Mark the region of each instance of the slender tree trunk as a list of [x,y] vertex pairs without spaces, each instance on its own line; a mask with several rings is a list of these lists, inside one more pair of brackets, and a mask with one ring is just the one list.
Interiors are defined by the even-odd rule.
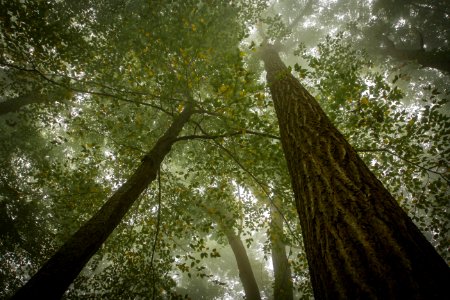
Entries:
[[[270,225],[271,231],[270,237],[271,241],[272,258],[273,264],[275,281],[274,286],[274,300],[284,300],[293,299],[293,288],[291,270],[286,254],[286,249],[284,241],[283,224],[283,219],[278,211],[275,207],[271,206],[271,221]],[[274,201],[278,208],[279,206],[279,201]]]
[[170,152],[171,148],[184,125],[189,119],[193,112],[193,105],[189,103],[186,107],[143,159],[141,164],[130,178],[115,192],[95,215],[73,235],[27,283],[14,295],[12,299],[60,299],[66,290],[92,256],[93,256],[119,223],[139,196],[156,177],[161,163],[166,155]]
[[260,293],[251,265],[247,254],[246,249],[239,236],[235,234],[233,230],[221,226],[225,234],[236,259],[237,264],[239,272],[239,276],[243,286],[247,300],[261,300]]
[[263,205],[269,204],[271,216],[270,227],[270,235],[272,264],[274,271],[274,291],[273,289],[274,300],[284,300],[293,299],[293,286],[291,268],[286,255],[286,251],[285,238],[283,230],[284,220],[279,210],[282,204],[279,198],[275,197],[272,204],[265,195],[261,193],[257,187],[251,184],[246,183],[258,201]]
[[450,269],[390,194],[370,171],[349,144],[333,125],[315,100],[285,66],[273,46],[267,44],[260,51],[267,73],[267,81],[270,88],[278,119],[282,143],[290,174],[298,213],[300,220],[313,288],[316,299],[446,299],[450,294]]

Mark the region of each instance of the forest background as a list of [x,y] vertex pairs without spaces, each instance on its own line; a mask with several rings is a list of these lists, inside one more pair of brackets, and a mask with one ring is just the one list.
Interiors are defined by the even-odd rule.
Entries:
[[[10,297],[125,184],[159,144],[162,164],[152,167],[153,183],[143,182],[140,196],[126,213],[97,244],[95,253],[65,294],[64,298],[175,298],[187,295],[193,299],[236,299],[245,295],[249,299],[278,297],[311,298],[313,293],[289,174],[281,146],[277,119],[258,48],[265,41],[283,45],[280,55],[295,76],[318,101],[331,120],[445,260],[449,263],[449,123],[448,112],[450,9],[444,1],[346,1],[85,1],[1,1],[0,122],[2,142],[0,146],[0,285],[0,298]],[[170,146],[160,142],[173,133]]]

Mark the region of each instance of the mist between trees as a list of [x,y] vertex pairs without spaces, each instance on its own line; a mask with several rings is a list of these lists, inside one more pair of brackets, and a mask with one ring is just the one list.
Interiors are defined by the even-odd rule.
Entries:
[[8,299],[353,299],[443,299],[450,294],[449,247],[449,69],[450,10],[445,1],[216,1],[82,1],[5,1],[0,4],[1,39],[0,78],[0,164],[0,297]]

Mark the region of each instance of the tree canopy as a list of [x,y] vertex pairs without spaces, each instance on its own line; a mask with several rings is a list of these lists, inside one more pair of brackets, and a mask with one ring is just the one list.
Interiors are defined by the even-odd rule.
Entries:
[[[204,299],[264,299],[313,298],[301,229],[271,93],[259,52],[264,43],[274,44],[289,70],[315,98],[331,121],[448,264],[450,260],[449,169],[449,68],[450,10],[444,1],[404,1],[404,6],[390,1],[247,1],[195,0],[181,1],[145,0],[121,1],[23,1],[0,2],[0,133],[2,140],[0,147],[0,298],[11,297],[103,207],[131,178],[148,176],[135,174],[148,160],[155,161],[156,146],[170,139],[170,144],[153,169],[152,178],[134,198],[128,197],[130,208],[100,243],[62,297],[66,298]],[[174,136],[167,133],[178,123],[183,123]]]

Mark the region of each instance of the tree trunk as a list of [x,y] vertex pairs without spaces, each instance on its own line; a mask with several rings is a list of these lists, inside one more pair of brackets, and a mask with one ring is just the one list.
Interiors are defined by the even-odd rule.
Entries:
[[12,299],[60,299],[66,290],[92,256],[93,256],[119,223],[138,197],[156,177],[161,163],[170,150],[182,128],[189,119],[193,112],[193,104],[188,104],[181,114],[176,118],[164,134],[142,160],[141,164],[130,178],[115,192],[95,215],[73,235],[27,283],[14,295]]
[[239,272],[239,276],[245,291],[246,300],[261,300],[259,289],[247,254],[246,249],[239,236],[236,235],[232,229],[225,228],[224,226],[221,226],[225,234],[234,254],[238,267]]
[[272,263],[274,271],[274,281],[273,300],[286,300],[293,299],[293,286],[291,268],[286,255],[286,251],[285,238],[283,230],[284,220],[279,210],[282,204],[279,198],[275,197],[272,202],[267,200],[267,196],[260,192],[258,188],[252,184],[245,183],[250,189],[252,193],[261,204],[262,205],[269,205],[271,214],[270,229],[270,238]]
[[267,80],[272,96],[278,119],[282,143],[290,174],[298,213],[300,220],[313,288],[316,299],[446,299],[450,293],[450,269],[390,194],[371,172],[344,138],[333,125],[315,100],[289,71],[283,63],[274,47],[269,44],[260,50],[267,74]]
[[[271,233],[270,237],[271,241],[272,258],[273,264],[275,281],[274,286],[274,300],[284,300],[293,299],[293,288],[291,270],[286,254],[286,249],[284,241],[283,224],[283,219],[278,211],[275,207],[271,206],[271,224],[270,222]],[[279,207],[280,202],[275,200],[275,204]]]

